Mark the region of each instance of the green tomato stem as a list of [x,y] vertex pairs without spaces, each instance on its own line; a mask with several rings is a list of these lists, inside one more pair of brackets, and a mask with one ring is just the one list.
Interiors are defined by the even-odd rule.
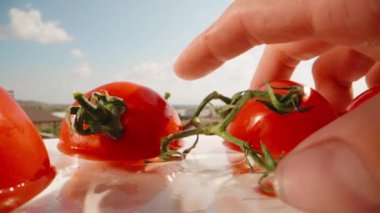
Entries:
[[189,137],[190,136],[202,134],[204,130],[202,129],[188,129],[176,134],[172,134],[168,136],[163,138],[161,141],[161,152],[164,153],[168,152],[169,151],[168,147],[171,141],[177,140],[183,138]]
[[[126,110],[126,105],[123,100],[117,97],[111,96],[106,92],[108,91],[103,91],[103,93],[95,92],[91,94],[91,99],[89,100],[81,93],[75,91],[73,94],[74,99],[78,102],[79,106],[73,106],[68,109],[66,116],[66,121],[73,129],[77,133],[81,135],[89,135],[93,134],[102,133],[114,139],[120,138],[124,133],[124,128],[120,120],[122,115]],[[74,121],[72,124],[70,117],[71,115],[75,115]],[[92,100],[93,103],[89,101]]]
[[200,114],[207,105],[208,104],[213,100],[220,100],[226,104],[227,104],[231,103],[231,99],[215,91],[214,91],[204,98],[195,111],[187,124],[184,125],[184,129],[185,129],[193,125],[195,124],[193,123],[198,123],[197,121]]
[[97,107],[87,100],[82,93],[78,92],[74,92],[73,94],[73,98],[78,102],[80,106],[90,113],[95,114],[97,110]]

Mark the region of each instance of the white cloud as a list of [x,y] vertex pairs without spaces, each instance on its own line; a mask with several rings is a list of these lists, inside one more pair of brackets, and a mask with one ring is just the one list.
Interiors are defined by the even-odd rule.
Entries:
[[[119,72],[111,70],[101,70],[99,74],[94,72],[89,63],[84,62],[68,72],[64,67],[57,67],[57,72],[35,70],[36,75],[46,77],[34,79],[26,76],[13,82],[12,81],[3,83],[5,88],[12,89],[16,92],[16,98],[25,100],[32,99],[58,103],[71,103],[73,100],[71,95],[73,91],[85,92],[101,85],[107,83],[117,80],[121,80],[133,82],[141,84],[151,88],[162,95],[167,91],[172,94],[168,102],[172,104],[198,104],[206,95],[215,90],[227,95],[231,95],[234,93],[248,88],[252,76],[260,58],[263,48],[260,46],[228,62],[216,71],[205,78],[193,81],[188,81],[182,80],[174,74],[172,67],[174,60],[168,61],[156,61],[144,62],[136,65],[132,69]],[[295,81],[303,83],[307,85],[313,86],[311,68],[313,60],[299,64],[292,78]],[[354,91],[356,95],[366,89],[364,78],[354,85]],[[34,88],[33,92],[24,88]]]
[[[151,61],[140,63],[127,72],[121,73],[114,76],[114,80],[123,80],[138,83],[144,85],[153,89],[163,95],[166,91],[172,94],[170,102],[174,104],[197,104],[207,95],[213,91],[217,91],[223,94],[230,96],[237,92],[248,88],[252,77],[258,64],[265,46],[259,46],[227,62],[217,70],[205,77],[194,81],[185,81],[176,76],[172,67],[174,60],[166,62]],[[311,73],[312,60],[306,62],[302,62],[297,68],[292,76],[292,80],[314,87],[314,84]]]
[[32,9],[28,11],[24,11],[16,8],[12,8],[9,13],[11,21],[10,26],[2,26],[9,28],[8,32],[0,30],[0,38],[4,39],[7,38],[13,38],[11,37],[27,40],[37,41],[38,42],[43,43],[64,42],[72,40],[72,37],[63,29],[59,26],[59,22],[55,21],[46,21],[42,20],[41,14],[38,10]]
[[84,58],[85,56],[83,52],[79,49],[75,48],[76,49],[72,49],[70,52],[73,57],[78,58]]
[[170,102],[174,104],[197,104],[208,94],[215,90],[227,95],[231,95],[237,92],[248,88],[250,81],[262,50],[263,48],[259,47],[254,50],[246,53],[228,62],[213,73],[201,79],[193,81],[185,81],[176,76],[172,67],[174,61],[166,62],[161,62],[153,61],[140,63],[126,73],[120,73],[114,77],[114,80],[122,80],[129,81],[141,84],[151,88],[158,92],[160,94],[164,94],[166,91],[172,94]]
[[81,64],[72,70],[72,74],[73,73],[78,76],[84,78],[90,78],[92,75],[92,70],[90,66],[87,62],[82,62]]

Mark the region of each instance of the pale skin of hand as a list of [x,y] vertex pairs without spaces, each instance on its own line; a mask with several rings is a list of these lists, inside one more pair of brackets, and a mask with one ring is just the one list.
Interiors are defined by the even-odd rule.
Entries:
[[[226,61],[260,44],[267,44],[266,48],[252,79],[250,87],[255,88],[261,87],[266,82],[283,79],[289,79],[299,62],[317,57],[312,70],[316,88],[333,106],[338,113],[343,111],[352,99],[352,83],[364,76],[369,87],[380,84],[380,0],[318,0],[236,0],[215,23],[193,40],[177,60],[174,67],[177,75],[185,79],[196,79],[208,74],[219,67]],[[281,162],[277,173],[280,193],[280,197],[288,203],[303,210],[314,211],[329,211],[380,210],[380,154],[380,134],[378,128],[380,121],[380,97],[378,96],[354,111],[339,118],[307,139]],[[335,156],[340,156],[360,168],[349,177],[345,172],[346,165],[334,169],[342,175],[333,175],[321,169],[340,164],[322,161],[313,161],[310,156],[321,156],[329,154],[324,157],[337,160]],[[310,174],[316,175],[303,175],[294,159],[300,160],[304,165],[309,162],[309,166],[301,169],[306,172],[307,168],[312,168]],[[320,154],[302,155],[310,150]],[[346,153],[354,153],[354,162]],[[313,192],[318,194],[320,199],[313,198]],[[332,184],[342,183],[342,178],[346,180],[345,184]],[[366,182],[361,186],[360,181]]]

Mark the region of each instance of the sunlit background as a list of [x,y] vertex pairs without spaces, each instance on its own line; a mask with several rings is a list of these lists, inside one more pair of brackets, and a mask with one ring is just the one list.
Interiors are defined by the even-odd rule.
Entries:
[[[1,0],[0,8],[0,85],[8,90],[14,91],[15,98],[21,100],[33,100],[45,102],[66,104],[72,102],[71,94],[73,90],[86,91],[105,83],[122,80],[143,84],[162,94],[169,91],[172,95],[170,101],[174,104],[196,104],[207,94],[215,89],[228,95],[247,88],[264,47],[260,46],[230,61],[214,73],[200,80],[194,81],[184,81],[175,76],[172,66],[176,58],[191,40],[214,21],[232,1],[228,0],[188,0],[184,1],[172,0],[107,1],[95,0],[78,1],[74,0],[58,1],[10,1]],[[301,63],[292,79],[313,86],[310,70],[312,61]],[[363,90],[364,83],[360,82],[356,87],[356,92]]]

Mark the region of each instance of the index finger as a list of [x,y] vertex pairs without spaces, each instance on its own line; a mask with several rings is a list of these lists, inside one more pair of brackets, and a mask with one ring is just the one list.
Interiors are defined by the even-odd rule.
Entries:
[[[187,79],[195,79],[203,76],[222,65],[225,61],[234,57],[246,51],[256,45],[273,42],[279,42],[298,39],[310,35],[310,29],[307,28],[308,14],[305,10],[300,8],[305,6],[298,3],[300,1],[287,1],[291,4],[284,4],[279,1],[253,1],[239,1],[235,1],[215,23],[193,40],[190,44],[177,60],[175,67],[176,73],[181,77]],[[289,32],[287,35],[283,32]]]
[[329,0],[314,1],[310,0],[299,1],[291,0],[236,0],[225,12],[211,27],[199,35],[187,48],[180,56],[174,65],[177,75],[185,79],[195,79],[203,76],[222,65],[225,61],[238,55],[257,45],[265,43],[280,43],[313,38],[343,44],[359,44],[366,41],[374,42],[374,40],[379,41],[380,31],[377,26],[379,14],[379,4],[374,0],[365,0],[361,1],[353,0],[337,0],[333,3]]

